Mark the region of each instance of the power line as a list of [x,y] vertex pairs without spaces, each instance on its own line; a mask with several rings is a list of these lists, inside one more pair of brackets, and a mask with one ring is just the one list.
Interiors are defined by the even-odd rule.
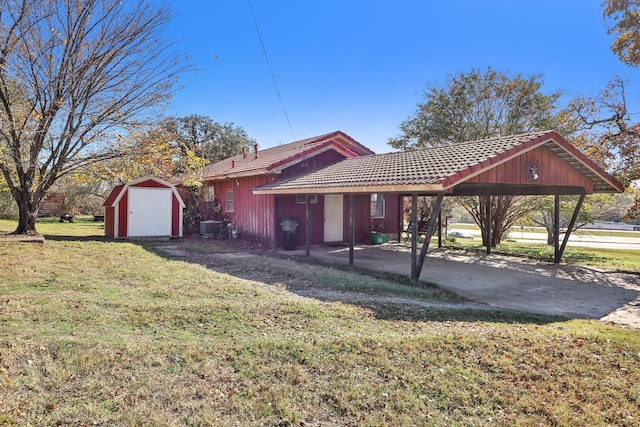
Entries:
[[282,98],[279,89],[268,55],[261,34],[254,12],[252,7],[251,0],[247,0],[249,7],[256,29],[263,53],[267,63],[277,95],[287,122],[293,137],[293,141],[297,140],[296,136],[290,121]]

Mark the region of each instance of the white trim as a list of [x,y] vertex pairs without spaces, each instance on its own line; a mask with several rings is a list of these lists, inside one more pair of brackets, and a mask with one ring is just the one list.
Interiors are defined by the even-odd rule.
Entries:
[[[295,196],[296,204],[306,204],[307,196],[309,199],[310,204],[317,204],[318,202],[318,198],[317,194],[296,194]],[[301,197],[301,200],[297,199]]]
[[[385,218],[386,208],[386,201],[385,194],[383,193],[371,193],[370,196],[370,213],[370,217],[374,219],[381,219]],[[373,215],[374,213],[371,209],[371,204],[374,202],[371,199],[374,195],[377,196],[381,196],[382,198],[382,214],[380,215]]]
[[136,187],[136,185],[149,180],[154,181],[162,185],[164,187],[139,187],[142,188],[166,188],[171,189],[176,198],[179,202],[182,208],[187,207],[174,185],[168,182],[156,177],[152,176],[146,176],[128,182],[124,184],[117,197],[113,200],[112,206],[117,207],[123,196],[130,187]]

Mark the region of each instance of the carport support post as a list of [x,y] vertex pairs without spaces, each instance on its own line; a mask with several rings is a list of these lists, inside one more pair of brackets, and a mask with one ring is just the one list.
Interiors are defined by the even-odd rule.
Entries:
[[441,210],[438,214],[438,248],[441,248],[442,246],[442,214]]
[[404,224],[403,205],[404,197],[401,193],[398,196],[397,213],[398,211],[398,242],[402,242],[402,236],[404,229]]
[[305,253],[307,258],[311,257],[310,256],[310,199],[311,199],[310,195],[306,195],[306,223],[305,232],[306,236],[305,247]]
[[554,263],[559,263],[560,254],[559,251],[560,249],[559,245],[560,219],[560,203],[559,194],[554,194],[554,222],[553,226],[554,240]]
[[415,276],[417,261],[417,233],[418,229],[417,218],[417,194],[413,193],[412,196],[411,223],[411,277],[415,279],[417,277]]
[[434,232],[437,220],[438,220],[444,195],[443,193],[438,194],[435,206],[430,218],[429,225],[427,230],[427,234],[420,253],[420,257],[418,261],[413,279],[417,281],[419,279],[428,247],[432,236]]
[[572,217],[568,225],[567,230],[563,239],[562,245],[560,246],[559,250],[556,250],[554,262],[556,263],[560,263],[563,254],[567,244],[568,240],[577,220],[580,210],[585,198],[585,194],[581,194],[578,201]]
[[491,254],[491,239],[492,235],[491,230],[491,214],[492,216],[491,207],[491,195],[487,195],[484,201],[485,207],[484,212],[485,210],[485,232],[487,244],[486,249],[486,254]]
[[278,243],[278,196],[274,194],[274,225],[273,232],[274,230],[273,243],[273,249],[277,251]]
[[354,261],[354,244],[355,238],[354,240],[355,228],[355,214],[354,199],[354,195],[350,193],[349,198],[349,265],[353,265]]

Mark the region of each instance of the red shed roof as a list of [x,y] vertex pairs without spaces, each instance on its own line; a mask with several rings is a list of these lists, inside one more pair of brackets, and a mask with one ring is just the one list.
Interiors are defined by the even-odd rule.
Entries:
[[258,151],[257,153],[246,153],[246,158],[241,154],[206,166],[203,171],[203,180],[216,180],[246,176],[252,176],[270,173],[279,173],[281,170],[328,150],[333,150],[339,152],[346,158],[374,154],[372,151],[341,131],[331,133],[286,144]]
[[185,206],[183,201],[174,186],[175,185],[156,177],[148,176],[133,180],[125,184],[119,184],[112,189],[102,206],[105,207],[113,207],[117,205],[126,192],[129,187],[138,187],[161,188],[170,188],[183,207]]
[[411,192],[451,192],[457,186],[477,175],[538,147],[543,146],[592,181],[594,192],[620,192],[625,190],[619,182],[578,150],[555,131],[540,132],[494,138],[444,146],[360,157],[350,158],[308,174],[254,188],[254,194],[334,193]]

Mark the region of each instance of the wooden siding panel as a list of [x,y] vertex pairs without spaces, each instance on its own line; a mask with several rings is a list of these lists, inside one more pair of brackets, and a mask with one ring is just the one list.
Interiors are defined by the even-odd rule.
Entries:
[[114,230],[115,232],[115,226],[114,228],[116,211],[115,207],[108,206],[110,207],[105,207],[105,226],[104,224],[105,231],[105,235],[111,237],[115,237]]
[[[276,228],[278,246],[282,246],[282,230],[280,224],[283,218],[287,217],[296,219],[298,224],[296,245],[303,246],[306,244],[306,204],[302,203],[296,203],[296,196],[278,196],[278,210],[276,218]],[[310,203],[310,245],[319,245],[323,243],[324,220],[323,208],[324,202],[324,197],[318,197],[317,203]]]
[[369,234],[372,230],[373,224],[373,220],[371,217],[371,197],[368,193],[363,195],[357,195],[355,198],[356,209],[355,210],[355,243],[369,243]]
[[[371,218],[370,213],[370,203],[368,204],[367,213],[368,218],[371,225],[367,232],[367,240],[369,231],[381,231],[388,234],[389,239],[393,240],[398,238],[397,231],[399,221],[398,212],[398,198],[401,197],[397,194],[384,193],[385,207],[385,213],[383,218]],[[367,201],[370,201],[370,196],[367,194]]]
[[345,156],[333,150],[329,150],[304,160],[283,170],[278,179],[280,180],[289,178],[290,177],[308,173],[310,172],[335,163],[346,158]]
[[[273,242],[273,195],[253,195],[251,190],[256,187],[270,182],[270,176],[258,176],[234,179],[213,183],[214,193],[222,207],[222,216],[231,220],[234,225],[240,229],[241,239],[270,246]],[[227,211],[227,191],[233,191],[234,201],[234,207],[233,212]]]
[[529,172],[527,168],[528,161],[535,158],[539,167],[538,169],[539,179],[533,184],[538,185],[584,187],[588,192],[592,191],[593,186],[591,181],[575,169],[563,161],[549,150],[543,147],[538,148],[492,168],[472,178],[467,182],[472,183],[511,184],[527,185],[532,184],[529,180]]
[[171,237],[181,237],[180,231],[181,221],[182,214],[181,216],[181,206],[179,201],[176,196],[172,194],[172,205],[171,222],[172,220],[171,229]]
[[118,204],[117,211],[117,217],[118,231],[116,237],[124,238],[128,236],[128,190],[125,190],[125,192],[120,200]]
[[154,180],[149,179],[136,184],[135,185],[131,185],[131,187],[135,187],[154,188],[167,188],[167,186]]

